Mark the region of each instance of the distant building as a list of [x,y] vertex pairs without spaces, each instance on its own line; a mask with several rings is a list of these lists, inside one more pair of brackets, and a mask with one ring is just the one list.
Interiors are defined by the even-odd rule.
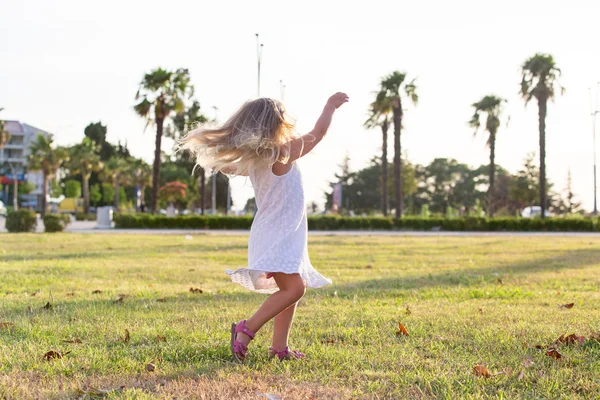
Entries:
[[[3,197],[6,204],[12,203],[12,199],[8,199],[8,185],[12,184],[14,179],[21,181],[26,181],[35,185],[35,190],[29,194],[21,196],[22,205],[28,208],[41,209],[41,203],[43,191],[43,175],[41,171],[27,171],[27,163],[31,146],[36,140],[39,133],[47,138],[50,134],[47,132],[24,123],[17,121],[4,121],[4,128],[9,134],[9,140],[5,147],[0,151],[0,171],[6,175],[0,176],[0,182],[4,187]],[[16,172],[16,177],[12,175],[12,171]]]

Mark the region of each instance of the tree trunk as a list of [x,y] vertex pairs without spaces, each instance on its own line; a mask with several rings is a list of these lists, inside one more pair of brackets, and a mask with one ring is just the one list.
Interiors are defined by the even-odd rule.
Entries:
[[47,204],[48,186],[48,174],[44,170],[43,175],[43,189],[41,207],[41,216],[43,219],[46,213]]
[[490,132],[490,154],[489,177],[488,200],[488,213],[489,217],[493,217],[494,211],[494,197],[495,171],[495,136],[496,132]]
[[401,152],[401,139],[402,109],[402,104],[400,99],[398,96],[394,101],[393,111],[394,123],[394,184],[395,206],[395,218],[400,219],[402,215],[402,206],[403,208],[402,199]]
[[541,218],[545,218],[546,202],[546,176],[545,159],[546,155],[545,148],[545,120],[547,112],[547,100],[544,96],[537,99],[539,111],[538,115],[539,121],[539,135],[540,157],[540,173],[539,180],[540,196]]
[[115,211],[118,212],[119,210],[119,185],[118,176],[114,176],[114,191],[113,206]]
[[139,186],[140,194],[140,209],[144,211],[145,211],[145,186],[144,184],[140,184]]
[[[19,209],[18,202],[18,181],[17,179],[13,179],[13,210],[16,211]],[[16,178],[16,175],[15,177],[13,173],[13,178]]]
[[159,180],[161,164],[161,143],[163,132],[163,125],[164,119],[157,119],[156,121],[157,127],[155,145],[155,157],[153,166],[152,189],[152,195],[151,212],[156,214],[157,210],[158,197],[159,185]]
[[205,171],[203,168],[199,168],[200,174],[199,180],[200,190],[200,201],[201,215],[205,215],[205,210],[206,188],[206,178]]
[[388,197],[388,163],[387,159],[388,133],[388,121],[386,116],[381,126],[382,130],[382,157],[381,161],[382,184],[382,211],[384,216],[388,215],[389,204]]
[[84,213],[85,215],[89,214],[90,210],[90,204],[89,183],[89,177],[86,173],[82,173],[82,178],[84,203]]

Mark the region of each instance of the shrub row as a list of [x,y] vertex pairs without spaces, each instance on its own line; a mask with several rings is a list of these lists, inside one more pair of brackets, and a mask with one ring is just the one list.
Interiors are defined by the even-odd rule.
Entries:
[[96,219],[96,214],[92,213],[90,213],[86,214],[82,212],[80,213],[76,213],[75,215],[75,219],[78,221],[95,221]]
[[[559,232],[585,232],[600,231],[600,220],[596,218],[548,218],[544,219],[534,218],[479,218],[475,217],[455,218],[437,218],[407,217],[397,220],[381,217],[353,217],[320,216],[307,218],[309,230],[411,230],[430,231],[434,230],[451,231],[536,231]],[[143,214],[118,215],[114,217],[116,227],[134,229],[140,228],[185,229],[249,229],[252,223],[252,217],[202,216],[198,215],[169,217]]]
[[20,209],[17,211],[12,211],[8,213],[6,220],[6,228],[9,232],[13,233],[22,232],[35,232],[37,225],[37,219],[36,214],[34,211],[26,209]]

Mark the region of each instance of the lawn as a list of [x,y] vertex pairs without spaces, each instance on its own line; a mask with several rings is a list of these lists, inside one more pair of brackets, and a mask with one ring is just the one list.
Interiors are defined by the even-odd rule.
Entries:
[[[248,292],[230,282],[223,270],[246,265],[246,236],[180,235],[0,234],[0,398],[139,398],[237,398],[260,399],[260,394],[277,395],[284,399],[391,398],[600,398],[600,342],[589,338],[600,333],[600,237],[311,237],[309,247],[315,268],[335,281],[331,287],[308,291],[299,307],[290,343],[309,357],[305,362],[280,362],[266,358],[272,327],[266,326],[251,344],[248,362],[242,366],[232,364],[228,344],[230,323],[251,315],[265,296]],[[563,358],[546,356],[547,347],[563,334],[573,333],[587,337],[584,343],[554,345]],[[475,376],[474,366],[485,366],[493,377]],[[49,350],[65,354],[62,358],[43,360]],[[399,321],[405,326],[410,336],[396,335]],[[145,369],[150,362],[157,368],[153,372]],[[574,302],[573,308],[559,307]]]

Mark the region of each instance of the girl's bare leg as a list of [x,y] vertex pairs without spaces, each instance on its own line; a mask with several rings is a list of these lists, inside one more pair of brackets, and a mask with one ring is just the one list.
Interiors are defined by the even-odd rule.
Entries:
[[[269,297],[255,313],[255,314],[246,321],[246,327],[256,333],[263,325],[294,304],[301,299],[305,292],[305,287],[302,279],[299,274],[294,274],[274,273],[273,276],[280,290]],[[237,340],[247,345],[251,340],[246,334],[239,332],[236,337]],[[288,325],[291,325],[291,317]],[[291,316],[293,319],[293,310]],[[283,321],[287,320],[284,317]]]
[[297,305],[297,302],[296,302],[290,306],[286,309],[277,315],[274,319],[274,329],[272,343],[272,347],[278,350],[284,350],[288,345],[288,339]]

